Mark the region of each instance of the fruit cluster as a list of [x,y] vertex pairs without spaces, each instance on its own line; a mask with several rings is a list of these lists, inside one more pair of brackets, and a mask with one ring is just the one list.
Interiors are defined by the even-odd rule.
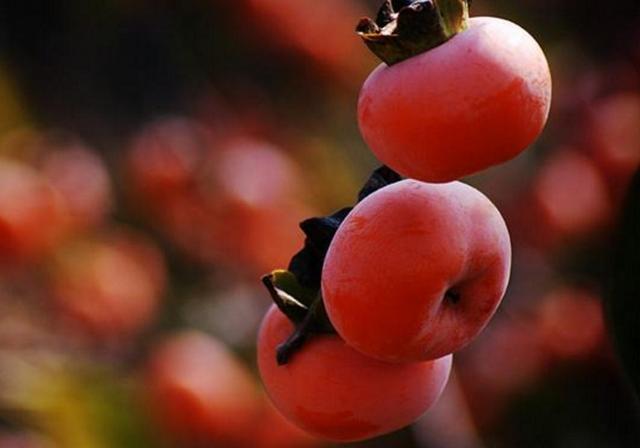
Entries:
[[[9,134],[0,141],[0,282],[4,288],[22,291],[18,307],[27,315],[29,306],[45,308],[48,322],[37,322],[49,331],[80,344],[103,346],[117,345],[139,334],[157,315],[167,279],[164,255],[154,242],[124,224],[110,225],[109,221],[115,201],[115,192],[106,163],[95,150],[73,135],[57,131],[44,132],[33,129],[22,129]],[[20,317],[13,316],[7,320],[21,321]],[[4,305],[11,309],[9,300],[5,298]]]
[[538,138],[549,113],[551,86],[549,68],[543,52],[533,38],[514,23],[491,17],[469,18],[467,0],[386,0],[375,21],[364,18],[356,29],[370,49],[384,61],[365,81],[358,104],[359,127],[370,148],[386,165],[375,172],[360,193],[358,204],[323,218],[313,218],[300,223],[307,238],[303,249],[293,257],[287,271],[276,271],[262,278],[275,303],[265,317],[258,338],[258,363],[264,385],[275,406],[296,425],[317,436],[338,441],[353,441],[373,437],[407,426],[435,403],[445,387],[451,368],[452,355],[476,337],[492,317],[504,295],[510,274],[511,248],[507,227],[498,210],[481,192],[456,180],[512,158]]
[[[210,446],[276,448],[315,446],[316,440],[284,419],[265,398],[246,362],[230,349],[231,343],[202,331],[173,329],[190,317],[175,316],[195,301],[183,290],[176,292],[175,258],[144,224],[122,210],[122,199],[146,217],[185,258],[202,255],[200,269],[210,268],[221,247],[232,248],[234,253],[214,266],[230,270],[240,263],[250,276],[264,264],[278,263],[278,250],[295,249],[289,242],[292,232],[268,235],[277,247],[256,255],[267,244],[257,228],[276,221],[275,213],[284,206],[293,211],[300,202],[282,191],[294,192],[298,183],[296,162],[278,147],[238,131],[243,137],[209,140],[210,128],[192,119],[165,118],[144,126],[113,166],[94,148],[69,131],[23,128],[0,136],[0,367],[2,371],[0,447],[87,446],[123,446],[129,444],[109,439],[127,431],[110,425],[107,407],[116,408],[135,446]],[[251,290],[244,292],[245,309],[257,317],[233,328],[237,331],[254,330],[261,313],[260,295]],[[202,241],[204,233],[219,230],[205,227],[224,206],[228,215],[224,224],[225,240],[217,233]],[[2,419],[9,414],[30,415],[9,429]],[[242,313],[217,309],[221,320]],[[230,287],[224,292],[236,306],[240,301]],[[155,425],[159,436],[145,434],[147,425]],[[172,313],[172,324],[162,322]],[[94,433],[94,420],[102,429]],[[94,402],[101,410],[93,413]],[[258,166],[265,170],[255,176]]]
[[[190,259],[205,265],[221,265],[260,273],[277,263],[285,262],[298,243],[291,233],[298,221],[309,214],[309,210],[296,195],[302,183],[298,168],[292,159],[278,147],[260,138],[249,135],[243,130],[228,130],[219,132],[201,121],[174,117],[161,119],[146,126],[132,141],[125,165],[127,183],[132,208],[137,208],[140,215],[152,220],[154,228]],[[285,217],[279,211],[283,209],[290,210]]]

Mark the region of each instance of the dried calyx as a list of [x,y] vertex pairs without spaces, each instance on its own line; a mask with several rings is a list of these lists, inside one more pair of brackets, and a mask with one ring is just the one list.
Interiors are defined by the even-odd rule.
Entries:
[[375,21],[369,18],[363,18],[359,23],[356,30],[372,52],[387,64],[392,65],[427,51],[440,45],[468,27],[468,21],[470,0],[385,0],[378,13]]
[[[295,326],[294,332],[277,349],[277,361],[279,365],[288,363],[292,355],[301,348],[308,339],[315,334],[328,334],[336,333],[326,314],[321,294],[321,281],[322,267],[327,252],[336,232],[352,208],[344,208],[329,216],[311,218],[302,222],[300,226],[306,236],[304,247],[293,256],[287,270],[277,270],[262,277],[262,281],[274,302]],[[385,166],[374,171],[359,193],[358,203],[381,188],[401,180],[401,176]]]

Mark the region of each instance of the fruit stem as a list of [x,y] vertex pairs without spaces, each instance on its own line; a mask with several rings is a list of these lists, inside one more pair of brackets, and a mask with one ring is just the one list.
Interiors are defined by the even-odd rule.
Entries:
[[321,307],[323,307],[322,297],[318,297],[313,303],[304,319],[300,323],[296,325],[295,331],[288,337],[286,341],[281,344],[277,347],[276,356],[277,363],[281,366],[287,364],[291,358],[293,354],[300,350],[309,337],[314,333],[318,333],[317,324],[317,317]]
[[470,0],[385,0],[378,13],[375,21],[369,18],[362,18],[357,26],[356,31],[362,38],[371,51],[390,66],[437,47],[468,27],[469,10]]
[[[291,259],[288,270],[276,270],[260,278],[279,310],[296,326],[294,332],[277,349],[276,358],[278,365],[287,364],[293,354],[300,350],[310,337],[317,334],[337,334],[325,310],[321,292],[321,276],[323,262],[332,240],[340,225],[353,207],[346,207],[329,216],[308,219],[299,224],[306,236],[304,248]],[[376,191],[401,180],[401,176],[386,166],[382,166],[374,171],[358,194],[358,203]]]

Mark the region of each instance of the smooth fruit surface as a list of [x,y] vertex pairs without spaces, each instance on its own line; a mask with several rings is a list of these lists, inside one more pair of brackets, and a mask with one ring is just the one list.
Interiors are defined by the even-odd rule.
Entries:
[[361,91],[358,107],[359,125],[365,141],[381,161],[407,177],[434,182],[444,182],[458,179],[515,157],[538,137],[547,120],[551,98],[551,78],[547,61],[539,45],[525,30],[506,20],[488,17],[470,18],[469,28],[438,47],[392,66],[382,64],[369,76]]
[[300,351],[295,354],[288,364],[279,367],[276,362],[276,349],[292,332],[293,326],[276,307],[272,306],[262,324],[258,340],[258,362],[261,375],[266,391],[280,412],[299,427],[314,435],[326,439],[343,442],[367,439],[399,429],[411,423],[427,410],[439,397],[447,381],[451,366],[451,356],[428,362],[397,364],[387,363],[366,357],[349,347],[336,335],[321,335],[311,338]]
[[276,409],[268,398],[264,396],[264,404],[263,411],[252,431],[255,436],[255,440],[251,440],[255,448],[309,448],[323,446],[322,442],[296,426],[287,419]]
[[339,228],[328,251],[323,268],[322,291],[328,316],[339,334],[348,344],[367,355],[389,361],[414,361],[434,359],[459,350],[478,334],[491,318],[505,293],[510,271],[511,253],[509,235],[504,221],[495,206],[480,191],[462,183],[432,184],[411,180],[404,180],[377,191],[356,206]]

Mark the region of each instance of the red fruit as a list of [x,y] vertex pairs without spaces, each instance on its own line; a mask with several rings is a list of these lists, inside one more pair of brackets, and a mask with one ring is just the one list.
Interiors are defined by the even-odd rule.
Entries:
[[302,179],[297,167],[288,155],[276,146],[263,141],[246,138],[237,138],[226,143],[215,161],[215,179],[219,184],[222,194],[238,206],[253,207],[257,208],[264,207],[290,200],[299,194],[302,183]]
[[509,395],[532,384],[542,376],[548,359],[532,323],[525,320],[505,320],[495,325],[494,331],[488,331],[486,336],[478,344],[478,348],[470,354],[470,381],[477,377],[477,383],[486,390],[491,390],[499,396],[499,392]]
[[136,236],[120,234],[108,239],[97,241],[85,241],[75,242],[64,248],[56,257],[51,273],[51,288],[56,305],[63,316],[67,319],[78,324],[82,330],[99,339],[117,339],[135,334],[148,324],[155,315],[165,283],[165,269],[162,254],[153,246]]
[[366,357],[355,351],[335,335],[321,335],[313,337],[285,366],[279,366],[276,361],[276,349],[292,332],[294,325],[273,305],[264,319],[258,338],[258,364],[265,389],[276,407],[293,423],[312,434],[325,439],[343,442],[367,439],[399,429],[413,422],[438,399],[447,381],[451,366],[451,356],[428,362],[397,364],[387,363]]
[[265,38],[286,47],[296,50],[333,74],[347,79],[360,72],[365,64],[364,51],[352,34],[354,25],[365,11],[362,4],[355,0],[248,0],[249,11],[256,19],[256,26],[262,29]]
[[303,244],[303,237],[299,231],[299,223],[316,213],[299,203],[283,203],[278,207],[274,207],[252,211],[245,222],[245,232],[239,239],[240,246],[238,254],[243,256],[247,263],[245,268],[252,267],[255,272],[263,273],[272,270],[274,266],[287,266],[293,254],[297,252]]
[[567,359],[579,359],[588,357],[601,347],[605,337],[605,327],[601,304],[599,300],[586,291],[571,289],[564,289],[555,291],[547,296],[541,304],[538,313],[538,329],[541,342],[549,353],[562,360]]
[[273,405],[269,400],[265,400],[265,405],[264,410],[259,422],[254,427],[255,439],[251,445],[257,448],[305,448],[318,446],[320,441],[288,421]]
[[55,190],[32,169],[25,165],[3,158],[0,162],[0,259],[7,261],[26,261],[33,260],[42,256],[54,247],[59,242],[64,232],[65,224],[61,199]]
[[72,145],[64,149],[48,152],[42,162],[42,170],[45,176],[62,196],[69,221],[74,228],[84,229],[99,224],[108,212],[112,201],[111,185],[109,175],[103,161],[94,153],[81,145]]
[[186,193],[187,194],[176,195],[166,202],[165,206],[158,210],[158,225],[178,248],[192,258],[203,263],[216,263],[220,260],[225,260],[225,254],[229,254],[224,246],[227,242],[226,238],[221,237],[226,220],[232,220],[228,215],[224,220],[217,210],[212,211],[210,206],[198,194]]
[[430,184],[412,180],[404,180],[377,191],[356,206],[339,228],[326,256],[322,277],[322,291],[328,316],[339,334],[350,346],[370,356],[389,361],[417,361],[437,358],[456,351],[468,343],[482,330],[496,310],[505,292],[510,272],[511,252],[508,230],[498,210],[482,193],[464,183]]
[[464,392],[461,387],[458,377],[452,373],[450,379],[438,403],[413,426],[413,432],[418,441],[418,446],[425,447],[456,448],[460,447],[471,448],[478,448],[482,446],[479,435],[469,408]]
[[358,107],[359,126],[365,140],[380,160],[405,176],[427,181],[442,182],[454,180],[508,160],[516,156],[536,139],[544,127],[549,112],[551,96],[551,78],[544,54],[534,39],[522,28],[505,20],[489,17],[470,18],[468,28],[440,46],[391,66],[381,64],[369,77],[361,90]]
[[297,223],[312,215],[299,199],[301,176],[292,160],[279,148],[260,140],[237,137],[218,142],[219,146],[215,151],[199,146],[195,127],[184,122],[172,121],[147,130],[138,141],[130,160],[135,190],[148,208],[158,227],[182,250],[197,261],[208,264],[220,264],[255,273],[261,273],[286,264],[301,244]]
[[[574,240],[588,235],[602,228],[610,220],[613,213],[611,204],[607,191],[607,187],[604,179],[592,160],[576,151],[560,149],[544,164],[533,184],[533,205],[541,215],[543,222],[550,234],[548,238],[551,243],[569,239]],[[539,239],[542,235],[542,228],[537,230]]]
[[610,96],[599,101],[593,107],[590,125],[587,133],[588,141],[592,146],[595,160],[600,165],[607,177],[608,181],[612,183],[615,191],[619,196],[623,195],[630,179],[640,165],[640,95],[635,92],[625,92]]
[[302,203],[300,196],[302,180],[296,165],[281,149],[263,141],[245,138],[238,138],[228,142],[217,155],[212,176],[215,190],[207,192],[203,187],[209,207],[218,212],[218,228],[220,232],[217,243],[225,263],[238,265],[245,269],[260,273],[269,271],[275,266],[285,266],[303,242],[297,227],[299,222],[313,215]]
[[186,332],[171,337],[156,347],[149,362],[145,385],[147,390],[150,411],[164,428],[180,442],[189,446],[210,446],[218,443],[222,446],[252,446],[245,443],[251,439],[254,424],[261,410],[262,403],[248,369],[237,360],[222,343],[207,335],[195,332]]
[[158,121],[144,128],[134,141],[127,162],[128,173],[135,193],[145,199],[155,203],[149,205],[161,206],[155,202],[161,203],[176,194],[184,191],[193,183],[195,174],[207,149],[208,137],[205,130],[189,120],[177,118],[171,118]]
[[458,370],[473,412],[475,422],[483,428],[497,423],[513,397],[528,390],[544,377],[549,367],[549,356],[540,339],[535,324],[528,319],[516,319],[509,317],[498,321],[479,337],[477,343],[467,351],[461,355],[462,367]]

